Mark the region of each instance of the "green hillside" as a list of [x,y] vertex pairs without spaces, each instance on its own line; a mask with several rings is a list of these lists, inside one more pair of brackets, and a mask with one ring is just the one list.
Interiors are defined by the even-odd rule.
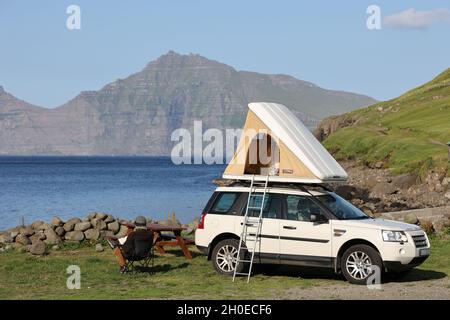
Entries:
[[336,131],[331,133],[324,142],[325,146],[339,159],[357,159],[363,164],[368,165],[383,162],[383,167],[391,168],[394,173],[419,172],[437,167],[449,171],[449,163],[447,159],[447,143],[450,139],[450,68],[428,83],[412,90],[395,99],[375,104],[367,108],[357,110],[341,116],[326,119],[322,122],[321,127],[331,126],[338,127]]

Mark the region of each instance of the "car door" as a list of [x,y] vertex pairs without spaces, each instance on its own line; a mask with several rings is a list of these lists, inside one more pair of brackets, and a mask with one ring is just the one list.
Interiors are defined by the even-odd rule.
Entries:
[[[256,244],[255,257],[261,263],[270,263],[275,264],[279,263],[279,259],[280,245],[279,241],[280,219],[282,217],[281,204],[279,195],[274,193],[266,193],[263,209],[260,239]],[[261,208],[262,197],[252,197],[249,208],[254,208],[252,207]],[[249,209],[249,216],[254,217],[258,217],[260,213],[258,209]],[[242,217],[245,213],[247,204],[246,200],[242,208]],[[252,251],[253,249],[254,242],[249,242],[248,246]],[[243,217],[239,224],[240,231],[242,228]],[[246,198],[248,198],[248,193]]]
[[[317,203],[313,201],[311,196],[300,195],[284,194],[282,201],[283,220],[280,220],[280,257],[281,263],[288,264],[293,264],[309,266],[322,266],[327,267],[332,265],[331,252],[331,223],[325,218],[325,214]],[[312,214],[316,216],[318,221],[312,223],[311,218]]]

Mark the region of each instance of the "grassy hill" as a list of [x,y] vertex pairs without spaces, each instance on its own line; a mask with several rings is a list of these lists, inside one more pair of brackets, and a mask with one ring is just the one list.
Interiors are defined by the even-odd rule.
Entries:
[[324,144],[339,159],[356,159],[362,164],[370,166],[376,165],[392,169],[393,173],[424,172],[431,168],[436,168],[447,171],[447,175],[450,175],[450,166],[447,157],[447,143],[450,139],[450,68],[431,81],[406,93],[399,97],[391,100],[375,104],[367,108],[361,109],[339,116],[326,119],[319,126],[327,136]]

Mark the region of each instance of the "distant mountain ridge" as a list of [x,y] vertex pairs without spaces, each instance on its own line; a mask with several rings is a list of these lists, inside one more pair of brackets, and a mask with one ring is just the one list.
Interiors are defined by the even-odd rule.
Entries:
[[183,55],[171,51],[151,62],[141,71],[108,84],[97,91],[85,91],[61,106],[54,109],[38,107],[16,98],[0,88],[0,154],[28,155],[36,154],[87,155],[169,155],[171,148],[170,134],[177,128],[191,128],[195,120],[203,120],[203,128],[237,128],[242,126],[247,110],[247,104],[255,100],[284,103],[311,128],[322,118],[373,104],[375,100],[367,96],[347,92],[327,90],[287,75],[269,75],[237,70],[228,65],[193,54]]

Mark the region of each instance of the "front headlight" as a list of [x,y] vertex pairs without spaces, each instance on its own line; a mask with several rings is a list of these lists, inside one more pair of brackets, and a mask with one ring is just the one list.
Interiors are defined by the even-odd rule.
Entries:
[[393,242],[407,242],[408,240],[406,235],[405,232],[401,231],[395,231],[383,230],[382,232],[382,236],[384,241]]

